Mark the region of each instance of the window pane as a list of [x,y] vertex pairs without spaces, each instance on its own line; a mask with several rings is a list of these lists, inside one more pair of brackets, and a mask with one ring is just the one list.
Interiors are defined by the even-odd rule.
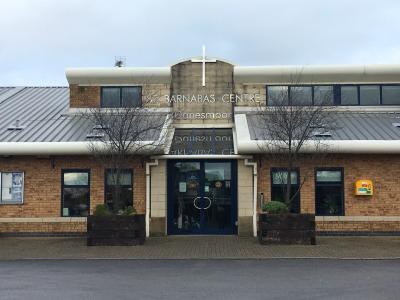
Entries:
[[268,86],[267,89],[268,97],[267,102],[269,106],[284,106],[288,105],[288,87],[286,86]]
[[13,172],[11,173],[2,173],[1,176],[1,201],[4,202],[22,203],[23,201],[23,173],[21,172]]
[[318,185],[316,188],[316,215],[322,216],[337,215],[343,215],[343,201],[342,197],[343,193],[343,186]]
[[88,185],[89,177],[88,172],[67,172],[65,173],[64,174],[64,185],[69,185],[67,186],[76,185]]
[[[133,206],[133,194],[132,187],[125,186],[121,186],[119,191],[120,195],[121,203],[123,203],[123,207]],[[109,209],[113,210],[114,207],[113,202],[114,196],[115,196],[117,192],[115,186],[107,186],[106,189],[106,197],[105,202],[107,205]]]
[[341,171],[317,171],[316,174],[317,182],[341,182],[342,178],[341,173]]
[[[273,179],[273,184],[286,184],[287,182],[287,176],[288,172],[286,171],[273,171],[272,175]],[[296,171],[292,171],[291,174],[291,184],[297,184],[298,182],[297,173]]]
[[84,217],[88,216],[89,208],[89,187],[76,188],[78,187],[64,187],[63,192],[63,204],[62,215],[66,217]]
[[312,87],[302,87],[298,86],[300,87],[290,87],[290,97],[291,105],[312,105]]
[[372,86],[360,86],[360,105],[379,105],[380,103],[380,91],[379,86],[375,86],[371,85]]
[[[131,186],[132,182],[132,176],[131,171],[124,170],[123,172],[122,170],[119,176],[120,185],[127,185]],[[107,171],[107,185],[116,185],[117,183],[117,175],[116,173],[111,171]]]
[[356,86],[341,86],[341,105],[358,105],[358,91]]
[[333,98],[334,100],[333,93],[333,86],[315,86],[314,89],[314,104],[317,105],[333,105],[334,103]]
[[400,86],[382,86],[382,104],[389,105],[400,105]]
[[123,87],[122,90],[122,106],[125,107],[137,107],[141,106],[141,88],[139,87]]
[[105,202],[109,208],[109,209],[114,210],[114,198],[117,198],[119,193],[119,198],[121,203],[124,207],[133,206],[133,199],[132,178],[132,174],[131,170],[121,170],[120,179],[120,185],[118,190],[116,185],[117,179],[116,173],[108,169],[106,178],[105,197]]
[[120,88],[116,87],[103,87],[102,90],[102,99],[101,103],[102,107],[106,107],[110,108],[115,107],[120,107]]

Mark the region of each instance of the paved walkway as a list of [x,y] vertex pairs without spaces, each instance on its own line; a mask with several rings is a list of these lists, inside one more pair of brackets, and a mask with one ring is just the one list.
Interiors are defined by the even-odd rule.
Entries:
[[154,238],[149,238],[143,246],[137,246],[87,247],[85,238],[37,237],[6,237],[0,238],[0,260],[25,259],[79,259],[83,258],[96,259],[196,259],[252,259],[275,258],[343,258],[347,259],[358,258],[400,258],[400,237],[317,237],[317,246],[283,245],[259,245],[256,238],[242,238],[234,236],[170,236],[172,237]]

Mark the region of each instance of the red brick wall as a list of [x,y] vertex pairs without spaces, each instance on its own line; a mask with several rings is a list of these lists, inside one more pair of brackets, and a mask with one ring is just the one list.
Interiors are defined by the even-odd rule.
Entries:
[[[314,213],[315,205],[314,169],[317,167],[344,167],[344,180],[345,216],[400,216],[400,155],[374,155],[370,154],[360,155],[348,155],[331,155],[318,162],[307,158],[300,161],[296,167],[299,167],[301,177],[306,176],[306,180],[301,192],[301,212],[306,213]],[[262,157],[259,161],[259,191],[264,193],[265,200],[270,200],[271,183],[270,176],[270,167],[280,167],[266,158]],[[355,182],[359,179],[372,179],[374,187],[374,195],[370,196],[354,196]]]
[[[98,161],[88,156],[62,156],[54,157],[54,169],[50,158],[38,158],[31,156],[22,157],[0,158],[0,171],[21,171],[25,172],[24,187],[24,204],[18,205],[0,205],[0,217],[61,217],[61,169],[90,169],[90,209],[92,213],[96,205],[104,203],[104,166],[101,166]],[[134,178],[133,195],[135,208],[140,213],[145,213],[145,163],[137,159],[133,159],[127,163],[126,168],[132,168],[134,173]]]

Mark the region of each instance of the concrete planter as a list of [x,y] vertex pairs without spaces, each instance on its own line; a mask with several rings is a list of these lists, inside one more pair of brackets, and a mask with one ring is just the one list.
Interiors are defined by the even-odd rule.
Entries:
[[259,216],[259,232],[258,236],[260,244],[293,244],[314,245],[316,244],[315,221],[315,214],[273,214],[261,213]]
[[110,216],[87,216],[87,246],[113,246],[140,245],[145,242],[145,215],[120,216],[116,215]]

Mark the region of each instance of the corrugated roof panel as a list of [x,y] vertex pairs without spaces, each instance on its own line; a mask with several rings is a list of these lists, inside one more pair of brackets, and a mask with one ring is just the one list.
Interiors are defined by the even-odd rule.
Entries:
[[[393,127],[392,123],[400,117],[400,113],[378,112],[338,112],[335,116],[335,121],[337,128],[329,131],[333,134],[329,139],[336,140],[400,140],[400,128]],[[247,114],[247,120],[251,139],[255,140],[256,139],[262,140],[264,137],[263,129],[256,123],[260,120],[255,114]]]

